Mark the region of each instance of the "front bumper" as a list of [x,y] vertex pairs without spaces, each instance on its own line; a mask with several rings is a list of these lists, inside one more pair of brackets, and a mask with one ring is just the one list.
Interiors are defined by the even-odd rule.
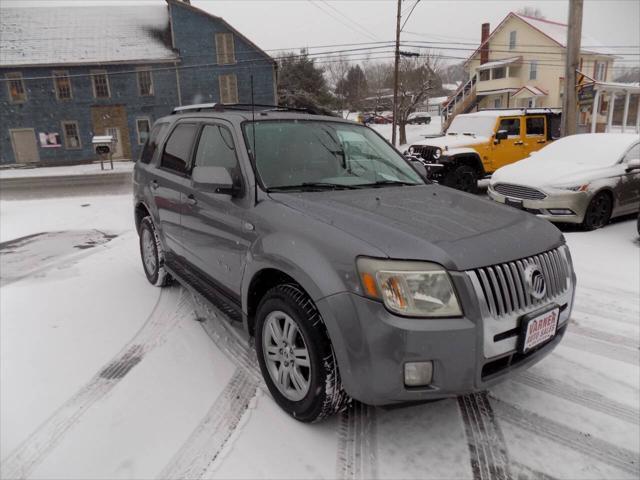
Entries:
[[[382,303],[350,293],[342,293],[323,298],[317,304],[328,330],[337,359],[343,386],[350,396],[367,404],[380,405],[451,397],[482,390],[507,377],[509,373],[535,363],[551,352],[561,340],[568,324],[573,296],[573,287],[570,288],[569,300],[561,311],[557,335],[548,343],[526,355],[518,354],[514,347],[488,358],[486,357],[484,308],[477,297],[470,279],[464,272],[451,273],[466,315],[460,318],[428,319],[406,318],[390,313]],[[405,362],[433,361],[433,382],[427,387],[405,387],[403,374]]]
[[[508,197],[523,202],[522,203],[523,209],[540,217],[553,222],[578,224],[582,223],[591,197],[589,192],[573,192],[569,191],[565,192],[553,193],[546,192],[547,198],[540,200],[535,200],[519,199],[502,195],[489,186],[488,194],[491,199],[497,202],[505,204]],[[562,213],[556,212],[560,210],[571,210],[571,214]]]

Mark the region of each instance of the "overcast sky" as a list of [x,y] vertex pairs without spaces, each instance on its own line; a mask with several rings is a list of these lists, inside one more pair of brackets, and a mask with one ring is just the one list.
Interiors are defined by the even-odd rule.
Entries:
[[[335,44],[394,40],[396,0],[190,0],[193,5],[225,19],[263,49],[292,49]],[[566,23],[568,14],[568,0],[543,0],[531,1],[509,0],[421,0],[404,28],[403,41],[416,40],[443,42],[479,42],[481,22],[489,22],[493,30],[508,12],[527,7],[538,8],[547,19]],[[628,46],[620,51],[640,53],[640,0],[585,0],[583,24],[583,32],[603,44],[611,46]],[[32,5],[103,4],[163,4],[164,0],[43,0],[0,0],[2,6]],[[618,64],[638,65],[640,55],[627,57]],[[416,0],[403,0],[403,10],[409,10]],[[459,50],[456,55],[467,56],[470,52]]]

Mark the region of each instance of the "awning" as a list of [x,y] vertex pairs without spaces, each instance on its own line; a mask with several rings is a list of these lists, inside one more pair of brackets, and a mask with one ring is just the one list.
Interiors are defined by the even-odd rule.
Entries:
[[547,92],[538,87],[533,86],[529,85],[525,85],[516,91],[512,96],[512,98],[523,98],[540,97],[547,96]]
[[492,61],[487,63],[482,64],[475,69],[479,71],[496,68],[518,63],[519,64],[522,60],[522,56],[516,56],[518,57],[513,57],[505,59]]

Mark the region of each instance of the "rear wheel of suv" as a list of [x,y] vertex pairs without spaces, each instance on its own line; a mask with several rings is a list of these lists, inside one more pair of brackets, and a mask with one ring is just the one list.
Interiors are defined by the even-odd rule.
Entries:
[[349,399],[342,387],[333,350],[320,314],[311,299],[296,285],[287,284],[277,286],[268,291],[258,306],[256,324],[256,350],[261,372],[273,397],[280,407],[298,420],[304,422],[315,422],[332,415],[345,407]]
[[468,165],[460,165],[449,172],[445,177],[443,183],[446,186],[470,193],[477,193],[477,187],[478,177],[475,169]]
[[613,206],[611,197],[608,193],[600,192],[593,197],[587,208],[582,226],[585,230],[594,230],[602,227],[608,224],[611,216]]
[[145,216],[140,223],[139,236],[139,241],[141,257],[144,271],[149,282],[155,286],[162,287],[170,283],[171,278],[164,266],[164,252],[156,231],[150,216]]

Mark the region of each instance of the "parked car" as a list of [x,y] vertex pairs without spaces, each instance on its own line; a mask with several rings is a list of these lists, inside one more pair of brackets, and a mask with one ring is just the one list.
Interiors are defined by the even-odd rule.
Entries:
[[254,338],[260,370],[275,401],[294,418],[306,422],[316,421],[346,407],[349,396],[367,404],[380,405],[448,397],[481,390],[542,358],[562,340],[572,309],[575,281],[570,255],[561,233],[553,225],[517,210],[428,182],[418,174],[419,167],[408,161],[374,130],[346,120],[264,106],[256,115],[241,106],[201,105],[181,108],[157,121],[134,169],[135,219],[144,271],[151,284],[164,287],[172,278],[201,295]]
[[428,113],[424,112],[416,112],[409,115],[407,122],[409,124],[425,125],[431,123],[431,117]]
[[637,134],[599,133],[574,135],[562,138],[547,146],[527,159],[502,168],[495,172],[490,182],[488,193],[493,200],[523,209],[552,221],[581,224],[587,230],[597,229],[607,224],[611,218],[637,212],[640,208],[640,141]]
[[505,110],[485,110],[456,116],[443,136],[428,138],[410,145],[407,153],[420,159],[427,165],[430,178],[450,187],[474,193],[477,189],[477,181],[504,166],[525,158],[533,151],[538,150],[559,136],[560,111],[549,109],[510,109]]

